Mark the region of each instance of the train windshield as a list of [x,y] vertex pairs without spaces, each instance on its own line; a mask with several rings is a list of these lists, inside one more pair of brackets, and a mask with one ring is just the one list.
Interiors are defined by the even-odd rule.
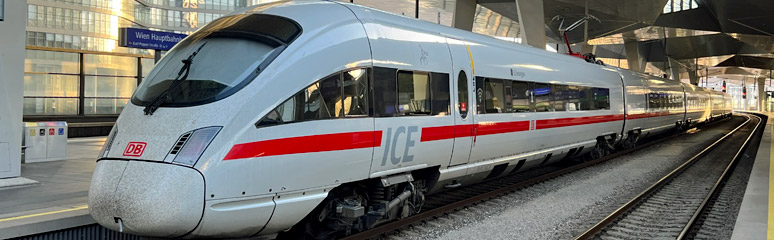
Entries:
[[245,86],[262,72],[301,32],[299,25],[291,20],[276,16],[260,14],[241,14],[222,18],[214,21],[185,39],[176,46],[157,64],[132,97],[132,103],[141,106],[157,105],[154,107],[183,107],[210,103],[229,96]]

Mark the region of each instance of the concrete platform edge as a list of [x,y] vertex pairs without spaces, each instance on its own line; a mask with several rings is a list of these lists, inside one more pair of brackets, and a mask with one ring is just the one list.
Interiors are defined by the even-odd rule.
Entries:
[[28,178],[22,177],[17,177],[13,178],[8,178],[0,179],[0,190],[12,188],[31,186],[39,183],[39,182]]
[[[771,157],[772,133],[772,122],[770,118],[764,127],[766,127],[761,140],[753,167],[737,218],[733,231],[731,240],[753,239],[767,239],[768,218],[769,184]],[[774,117],[774,115],[769,114],[769,117]]]
[[55,215],[40,219],[31,219],[31,221],[19,221],[19,223],[15,223],[7,224],[7,226],[0,226],[0,239],[6,239],[19,237],[43,233],[88,225],[96,223],[89,214],[88,209],[82,209],[84,210],[75,211],[67,213],[68,214]]

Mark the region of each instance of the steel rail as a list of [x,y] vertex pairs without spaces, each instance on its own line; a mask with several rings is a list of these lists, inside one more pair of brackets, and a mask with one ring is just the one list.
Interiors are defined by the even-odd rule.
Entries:
[[671,181],[675,177],[694,164],[699,158],[703,157],[712,150],[751,121],[751,117],[747,116],[747,120],[701,151],[660,179],[655,183],[604,218],[583,233],[575,237],[574,240],[586,239],[590,239],[612,222],[644,200],[653,193]]
[[746,149],[751,139],[755,136],[758,129],[763,123],[763,119],[755,115],[751,115],[759,119],[759,122],[734,156],[731,161],[720,176],[690,219],[677,238],[679,240],[687,238],[689,233],[696,226],[694,226],[702,213],[704,213],[707,208],[714,197],[712,196],[717,196],[716,193],[719,193],[725,183],[730,176],[742,155]]
[[[587,162],[574,165],[530,179],[522,181],[494,190],[452,203],[424,211],[414,215],[361,232],[343,238],[344,240],[359,239],[367,239],[377,237],[381,235],[442,214],[466,206],[492,198],[526,187],[558,177],[565,174],[598,164],[648,147],[669,140],[683,136],[687,133],[684,131],[678,134],[655,140],[650,141],[638,146],[613,153],[604,157]],[[704,125],[704,127],[713,125],[724,121],[719,121]],[[734,131],[739,128],[738,126]]]

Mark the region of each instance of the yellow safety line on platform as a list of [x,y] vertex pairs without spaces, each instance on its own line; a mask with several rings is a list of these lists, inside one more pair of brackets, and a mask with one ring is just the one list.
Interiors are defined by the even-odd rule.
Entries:
[[17,220],[27,218],[42,216],[60,213],[73,211],[85,209],[89,209],[87,205],[81,205],[83,206],[79,206],[72,208],[66,209],[47,212],[32,214],[20,216],[1,219],[0,218],[0,222],[3,222]]
[[774,125],[772,125],[771,139],[770,149],[769,174],[769,183],[768,206],[768,211],[767,232],[767,239],[774,239],[774,216],[771,214],[774,209]]

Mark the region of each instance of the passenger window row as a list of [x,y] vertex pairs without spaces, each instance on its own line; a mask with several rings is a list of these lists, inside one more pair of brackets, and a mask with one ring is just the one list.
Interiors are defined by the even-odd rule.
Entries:
[[256,127],[261,127],[289,123],[305,121],[351,117],[367,117],[369,114],[368,107],[368,82],[369,70],[365,68],[344,71],[334,74],[314,83],[295,94],[270,112],[256,124]]
[[480,91],[482,91],[484,96],[479,95],[478,102],[478,112],[482,114],[489,113],[541,112],[556,111],[601,110],[610,109],[609,96],[609,89],[570,85],[551,84],[480,77],[476,77],[476,81]]
[[676,94],[672,93],[658,92],[653,92],[646,95],[648,100],[648,109],[662,109],[679,108],[683,108],[684,105],[683,100],[683,96],[681,92]]
[[[256,127],[261,127],[305,121],[342,118],[364,117],[373,116],[381,117],[427,115],[448,115],[450,111],[450,100],[449,75],[442,73],[398,70],[390,68],[374,67],[349,70],[330,75],[312,84],[295,94],[270,112],[256,123]],[[369,104],[372,104],[375,110],[372,111]],[[373,86],[372,94],[369,86]],[[373,103],[368,101],[374,99]]]

